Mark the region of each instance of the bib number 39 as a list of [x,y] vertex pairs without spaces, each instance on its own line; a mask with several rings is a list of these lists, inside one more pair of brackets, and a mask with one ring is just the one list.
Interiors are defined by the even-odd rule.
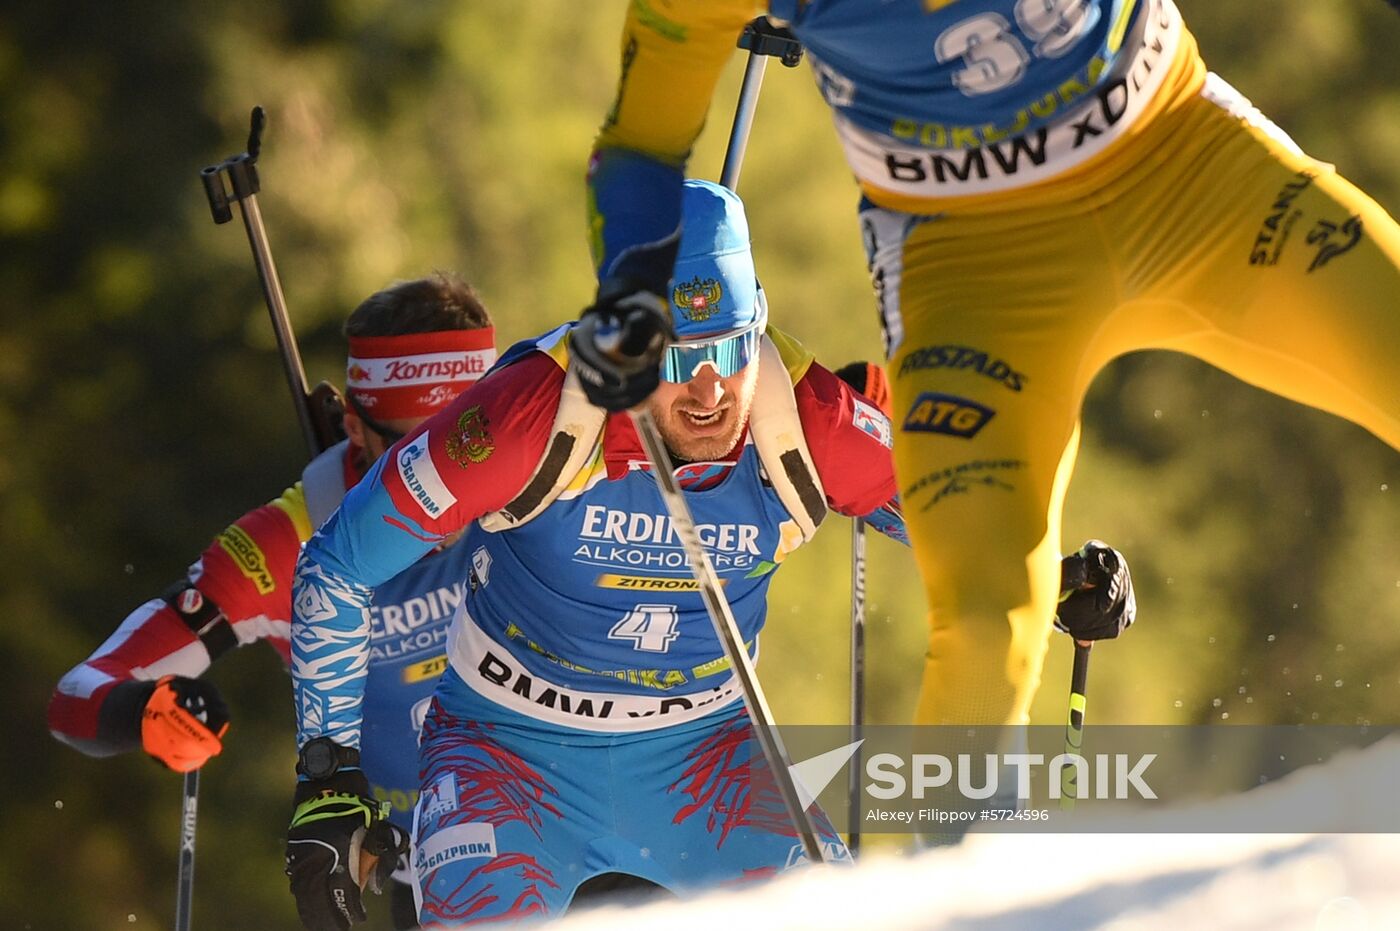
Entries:
[[634,649],[647,652],[666,653],[672,642],[679,638],[677,608],[673,605],[639,604],[611,628],[608,637],[612,639],[632,641]]
[[1000,14],[988,12],[958,22],[941,33],[935,41],[935,55],[941,63],[961,58],[967,66],[953,75],[953,81],[965,95],[973,96],[991,93],[1013,85],[1022,78],[1032,57],[1055,58],[1063,55],[1078,42],[1098,18],[1090,0],[1017,0],[1013,11],[1018,25],[1034,44],[1029,52],[1013,32],[1011,23]]

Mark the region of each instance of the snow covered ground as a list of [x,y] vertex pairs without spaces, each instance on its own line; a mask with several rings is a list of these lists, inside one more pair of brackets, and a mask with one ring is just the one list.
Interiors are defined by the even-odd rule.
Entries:
[[769,931],[779,928],[996,931],[1007,929],[1104,929],[1114,931],[1249,929],[1329,931],[1400,928],[1400,834],[1326,834],[1327,824],[1348,825],[1367,812],[1394,811],[1400,787],[1400,742],[1393,739],[1297,773],[1273,785],[1194,809],[1192,815],[1208,814],[1224,831],[1239,823],[1258,824],[1303,806],[1317,819],[1318,834],[1164,834],[1179,814],[1168,811],[1113,820],[1114,834],[973,834],[960,846],[904,857],[870,857],[854,868],[801,869],[761,887],[627,910],[606,909],[580,914],[560,925],[567,931],[614,931],[620,925],[681,931]]

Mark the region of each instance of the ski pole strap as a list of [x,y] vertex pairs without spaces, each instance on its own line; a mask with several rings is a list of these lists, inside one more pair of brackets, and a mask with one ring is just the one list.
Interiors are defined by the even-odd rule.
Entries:
[[212,663],[239,643],[231,625],[220,608],[189,581],[182,579],[169,587],[161,596],[205,647]]

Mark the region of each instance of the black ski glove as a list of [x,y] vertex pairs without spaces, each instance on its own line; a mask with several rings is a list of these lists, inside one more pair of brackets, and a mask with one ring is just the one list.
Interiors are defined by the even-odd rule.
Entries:
[[408,851],[407,835],[387,821],[390,803],[370,799],[367,780],[360,769],[341,770],[327,779],[298,782],[286,848],[286,870],[302,924],[309,931],[348,931],[351,925],[367,920],[361,897],[363,888],[379,893],[395,869],[400,855]]
[[1076,641],[1091,641],[1116,638],[1134,623],[1136,612],[1135,596],[1126,560],[1116,550],[1097,540],[1090,540],[1075,554],[1065,557],[1062,561],[1061,598],[1054,624],[1056,628],[1071,635]]
[[659,385],[661,356],[667,344],[675,338],[669,307],[665,298],[629,278],[612,278],[601,283],[595,304],[585,310],[570,336],[570,351],[577,368],[584,393],[592,403],[611,412],[623,411],[644,402]]

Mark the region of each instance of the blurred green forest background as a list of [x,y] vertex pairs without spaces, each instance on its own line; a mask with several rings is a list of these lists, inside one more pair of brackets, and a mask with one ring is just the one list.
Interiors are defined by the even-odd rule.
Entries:
[[[311,378],[342,381],[341,320],[363,296],[393,280],[448,268],[469,278],[495,311],[502,345],[575,315],[592,294],[581,193],[585,155],[614,88],[623,2],[382,1],[54,3],[8,4],[0,16],[0,436],[0,643],[5,667],[0,928],[168,928],[173,907],[180,780],[140,755],[92,761],[54,742],[43,723],[51,687],[136,605],[165,587],[224,524],[294,481],[305,458],[242,228],[211,223],[197,170],[243,148],[252,104],[268,108],[261,204]],[[1100,377],[1085,413],[1086,441],[1070,500],[1064,547],[1100,535],[1129,553],[1139,591],[1140,625],[1095,662],[1091,723],[1400,723],[1400,456],[1352,425],[1266,396],[1190,359],[1143,353],[1120,361]],[[1394,213],[1400,204],[1400,17],[1377,0],[1179,1],[1208,61],[1311,152],[1334,163]],[[875,317],[853,212],[856,194],[805,64],[797,73],[770,67],[742,184],[774,317],[833,365],[878,352]],[[204,773],[194,921],[199,929],[294,928],[280,857],[294,762],[287,677],[269,648],[236,653],[212,673],[235,711],[225,753]],[[779,574],[761,668],[780,721],[838,723],[847,712],[849,536],[838,521]],[[871,718],[904,722],[912,710],[924,639],[921,600],[908,553],[879,539],[870,546]],[[735,56],[691,172],[716,176],[743,63]],[[1035,720],[1061,720],[1070,650],[1055,642]]]

